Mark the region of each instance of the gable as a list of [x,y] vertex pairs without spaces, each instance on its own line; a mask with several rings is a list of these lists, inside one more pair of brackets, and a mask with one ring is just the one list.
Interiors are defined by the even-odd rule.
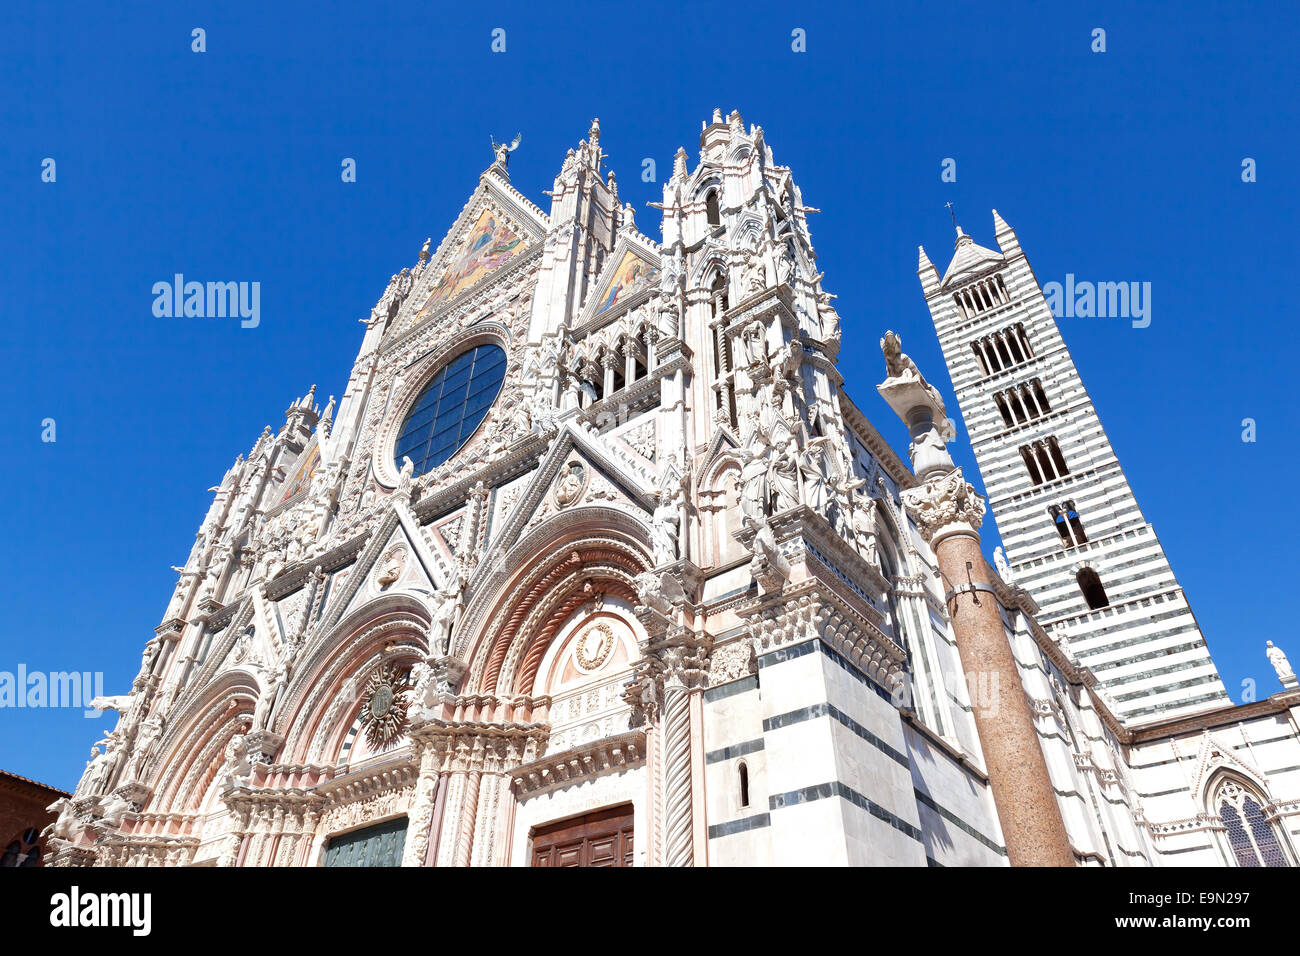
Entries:
[[289,470],[278,498],[278,503],[282,504],[309,489],[312,478],[321,461],[321,453],[317,436],[313,435],[307,446]]
[[417,314],[417,321],[434,311],[440,304],[477,285],[481,280],[507,263],[527,248],[527,239],[500,213],[490,208],[484,208],[455,254],[446,264]]
[[396,503],[376,529],[370,543],[352,566],[347,577],[328,599],[328,609],[322,616],[321,633],[327,633],[354,612],[381,597],[403,593],[428,594],[444,587],[452,580],[455,571],[450,561],[431,545],[421,532],[418,523],[403,503]]
[[621,237],[612,254],[607,260],[595,285],[582,310],[580,322],[584,322],[615,311],[657,285],[661,272],[655,257],[638,243],[629,242],[626,238]]
[[416,311],[400,324],[406,329],[426,319],[517,261],[545,235],[547,224],[546,215],[508,184],[486,173],[480,183],[424,270],[410,298]]
[[478,581],[492,573],[492,565],[528,532],[561,512],[577,512],[587,506],[608,506],[632,514],[644,521],[654,509],[655,484],[650,473],[631,471],[629,462],[611,457],[607,448],[587,434],[565,425],[537,469],[528,476],[525,486],[512,488],[512,507],[498,527],[493,529],[488,554],[479,564],[470,582],[470,590],[474,589]]

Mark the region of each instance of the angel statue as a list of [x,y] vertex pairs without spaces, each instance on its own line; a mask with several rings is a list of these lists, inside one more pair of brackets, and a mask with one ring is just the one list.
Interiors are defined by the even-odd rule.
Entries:
[[522,133],[517,133],[512,142],[508,145],[497,143],[494,138],[491,139],[492,149],[496,156],[496,162],[503,167],[507,167],[509,153],[513,152],[520,144],[522,137]]

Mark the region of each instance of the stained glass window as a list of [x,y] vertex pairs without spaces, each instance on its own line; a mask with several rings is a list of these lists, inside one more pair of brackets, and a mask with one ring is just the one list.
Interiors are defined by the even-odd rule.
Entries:
[[1290,865],[1286,854],[1279,842],[1277,829],[1265,819],[1259,800],[1236,780],[1229,780],[1220,787],[1217,800],[1220,818],[1225,828],[1229,845],[1237,865],[1243,867],[1286,867]]
[[502,386],[506,369],[505,351],[496,345],[484,344],[463,353],[441,368],[417,398],[401,427],[394,451],[394,460],[400,470],[404,456],[411,459],[416,477],[449,460],[481,424]]

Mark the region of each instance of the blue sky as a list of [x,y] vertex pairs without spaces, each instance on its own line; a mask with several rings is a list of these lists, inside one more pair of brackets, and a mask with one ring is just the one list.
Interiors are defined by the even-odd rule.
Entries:
[[[6,6],[0,16],[0,301],[3,313],[0,437],[7,452],[0,478],[0,670],[103,671],[107,693],[125,693],[211,497],[207,490],[309,384],[339,395],[360,342],[360,324],[394,272],[413,263],[425,236],[440,240],[492,158],[488,139],[524,135],[509,164],[514,184],[541,206],[564,154],[600,116],[603,146],[642,228],[656,239],[660,184],[640,181],[643,157],[655,158],[662,179],[679,144],[694,155],[700,125],[716,105],[759,125],[814,207],[813,240],[845,326],[841,364],[852,396],[901,452],[907,437],[872,388],[882,375],[877,339],[889,327],[956,408],[914,270],[921,243],[942,271],[953,248],[947,200],[976,241],[992,246],[992,206],[1015,227],[1039,277],[1152,282],[1152,325],[1143,330],[1117,319],[1063,319],[1062,330],[1146,516],[1156,527],[1232,694],[1253,677],[1263,695],[1280,689],[1262,652],[1269,638],[1300,659],[1284,576],[1292,565],[1277,497],[1298,463],[1292,436],[1297,204],[1296,9],[1284,4],[1085,4],[1068,13],[1051,4],[605,5],[284,4]],[[70,789],[110,717],[84,720],[80,710],[0,710],[0,767]],[[154,318],[151,287],[179,272],[200,280],[260,281],[262,322],[253,330],[223,319]],[[357,182],[340,181],[342,158],[357,159]],[[957,182],[939,181],[944,157],[957,159]],[[1258,182],[1241,182],[1242,158],[1257,160]],[[192,28],[205,28],[207,53],[190,52]],[[506,53],[490,52],[491,30],[506,29]],[[1093,28],[1106,29],[1106,53],[1090,52]],[[807,31],[807,53],[791,52],[792,29]],[[1244,417],[1257,420],[1257,442],[1240,440]],[[57,442],[41,442],[42,419],[55,418]],[[56,182],[41,182],[43,158],[56,159]]]

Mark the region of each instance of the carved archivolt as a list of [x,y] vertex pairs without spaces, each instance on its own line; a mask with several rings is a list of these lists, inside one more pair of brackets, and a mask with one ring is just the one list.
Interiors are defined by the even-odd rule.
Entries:
[[[295,671],[281,726],[287,742],[281,761],[301,762],[326,759],[333,756],[351,721],[352,711],[358,707],[360,691],[373,668],[381,663],[409,666],[427,654],[428,616],[416,617],[407,612],[385,613],[379,608],[382,617],[354,629],[340,629],[321,639],[317,651],[304,660]],[[347,714],[340,709],[339,701],[347,702]],[[341,633],[350,635],[340,640],[336,635]],[[338,738],[331,744],[328,737]]]
[[209,771],[215,773],[228,740],[252,715],[258,691],[256,681],[246,672],[232,671],[206,690],[202,696],[191,701],[171,720],[159,746],[160,756],[155,764],[153,793],[148,805],[159,809],[184,807],[196,808],[201,801],[206,788],[200,784],[199,776]]
[[621,596],[633,603],[637,602],[634,578],[649,566],[642,553],[615,539],[595,538],[557,546],[528,573],[509,588],[486,633],[479,642],[471,666],[468,687],[492,693],[508,687],[513,693],[530,694],[539,664],[557,630],[572,613],[600,592]]
[[485,676],[490,669],[485,654],[486,648],[495,648],[491,658],[504,661],[504,650],[495,651],[498,635],[508,626],[512,634],[537,603],[548,582],[553,582],[595,557],[595,548],[601,548],[618,572],[611,575],[615,580],[628,582],[651,564],[648,555],[649,530],[643,518],[610,506],[586,506],[570,509],[547,521],[517,541],[503,556],[490,555],[491,566],[479,568],[464,615],[453,638],[454,655],[469,663],[468,689],[486,687]]

